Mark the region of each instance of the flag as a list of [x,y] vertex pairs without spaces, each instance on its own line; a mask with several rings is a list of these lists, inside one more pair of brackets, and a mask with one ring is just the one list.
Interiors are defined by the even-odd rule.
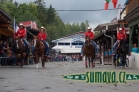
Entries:
[[15,18],[14,19],[14,33],[16,33],[17,32],[19,28],[16,23]]
[[108,10],[109,3],[107,2],[105,2],[104,9],[107,10]]
[[118,0],[112,0],[112,1],[114,8],[116,8]]
[[105,2],[104,9],[107,10],[108,10],[109,4],[111,1],[112,0],[105,0]]

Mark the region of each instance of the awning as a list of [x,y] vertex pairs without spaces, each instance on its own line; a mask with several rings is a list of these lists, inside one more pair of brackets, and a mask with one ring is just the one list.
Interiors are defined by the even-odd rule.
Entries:
[[62,49],[64,47],[59,46],[55,46],[51,49],[57,50],[58,49]]
[[0,28],[0,34],[2,34],[6,36],[11,36],[12,37],[14,33],[14,29],[11,27],[7,27],[9,28]]
[[71,49],[73,48],[69,49],[60,49],[60,52],[63,53],[81,53],[81,48]]
[[106,26],[108,26],[108,29],[115,29],[119,26],[118,22],[112,22],[108,23],[100,24],[93,30],[95,31],[99,31],[106,30]]

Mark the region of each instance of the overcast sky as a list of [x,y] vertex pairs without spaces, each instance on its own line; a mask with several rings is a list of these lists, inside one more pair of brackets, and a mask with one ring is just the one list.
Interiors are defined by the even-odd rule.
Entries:
[[[65,22],[74,23],[72,22],[79,23],[86,21],[84,20],[89,20],[89,24],[93,29],[98,25],[100,24],[109,22],[116,17],[117,13],[117,10],[108,11],[104,10],[106,11],[58,11],[58,13],[63,21],[63,22],[67,23]],[[45,4],[46,2],[46,7],[49,7],[51,3],[54,9],[55,7],[55,10],[91,10],[100,9],[104,9],[104,6],[105,0],[44,0]],[[32,1],[33,2],[36,0],[16,0],[17,2],[22,3],[26,2],[27,3]],[[126,0],[118,0],[118,4],[116,5],[120,4],[124,5],[124,4]],[[109,8],[112,9],[113,9],[113,7],[112,2],[109,4]]]

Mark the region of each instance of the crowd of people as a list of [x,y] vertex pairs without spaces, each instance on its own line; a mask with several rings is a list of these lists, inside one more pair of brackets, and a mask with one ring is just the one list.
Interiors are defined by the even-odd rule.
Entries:
[[54,60],[54,62],[61,61],[80,61],[81,59],[81,58],[80,54],[69,54],[71,55],[63,54],[59,54],[55,55],[52,55],[51,57],[53,62]]
[[[7,66],[8,64],[15,65],[16,62],[15,57],[16,52],[17,48],[21,48],[19,46],[19,43],[16,41],[19,41],[15,39],[20,38],[21,38],[22,44],[22,46],[26,47],[25,48],[25,52],[20,53],[20,54],[24,53],[24,55],[34,55],[34,48],[35,48],[33,44],[33,42],[28,42],[26,38],[26,32],[27,34],[26,29],[22,23],[21,24],[20,22],[18,31],[14,34],[13,38],[14,40],[14,44],[13,42],[12,47],[9,47],[7,41],[2,42],[4,41],[1,39],[0,42],[0,67],[1,65],[3,66]],[[42,42],[43,42],[43,43],[45,47],[45,51],[44,55],[49,57],[49,44],[45,41],[47,40],[47,36],[46,29],[42,26],[40,29],[40,31],[38,35],[37,36],[38,39]]]
[[15,56],[13,54],[11,49],[8,45],[7,42],[4,41],[4,43],[1,39],[0,41],[0,66],[14,65],[16,64]]

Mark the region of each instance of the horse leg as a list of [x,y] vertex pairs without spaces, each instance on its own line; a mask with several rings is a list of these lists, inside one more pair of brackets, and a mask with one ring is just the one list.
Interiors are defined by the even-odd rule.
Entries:
[[122,55],[122,67],[125,67],[126,61],[126,55]]
[[90,63],[92,63],[91,60],[91,58],[89,58],[88,62],[89,60],[88,64],[89,62],[89,66],[90,68]]
[[85,55],[85,64],[86,68],[88,68],[87,63],[87,57]]
[[20,67],[23,67],[24,58],[22,58],[20,63]]
[[92,56],[90,59],[91,66],[94,67],[95,66],[93,60]]
[[45,68],[45,63],[43,59],[42,63],[42,67]]
[[30,62],[30,56],[27,56],[27,65],[31,64],[30,63],[29,60]]
[[42,63],[42,67],[45,68],[45,65],[44,56],[41,57]]
[[36,65],[37,63],[36,67],[38,70],[38,64],[39,58],[37,54],[36,56]]

